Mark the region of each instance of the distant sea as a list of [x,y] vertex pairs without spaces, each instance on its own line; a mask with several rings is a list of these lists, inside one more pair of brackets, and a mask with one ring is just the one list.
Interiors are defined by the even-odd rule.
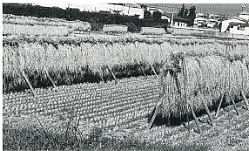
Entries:
[[[201,12],[206,14],[207,13],[212,14],[210,13],[219,14],[225,14],[228,16],[238,16],[238,15],[242,10],[242,9],[241,5],[245,5],[244,11],[245,9],[248,13],[249,11],[249,3],[233,3],[235,4],[229,3],[228,4],[222,3],[223,4],[215,3],[216,4],[208,3],[184,3],[185,7],[186,8],[190,9],[189,8],[194,5],[196,8],[196,12]],[[145,3],[146,5],[151,6],[155,6],[156,8],[160,8],[162,11],[167,12],[173,12],[178,13],[183,4],[177,3],[178,4],[168,3]]]

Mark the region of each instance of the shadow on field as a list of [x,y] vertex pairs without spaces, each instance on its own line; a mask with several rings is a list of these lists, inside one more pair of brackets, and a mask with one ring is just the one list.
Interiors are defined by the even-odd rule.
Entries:
[[[173,127],[182,125],[183,124],[189,120],[190,121],[194,120],[193,116],[192,115],[189,110],[189,115],[185,114],[180,117],[173,114],[172,114],[169,116],[165,116],[161,113],[159,112],[156,117],[153,123],[154,126],[160,126],[165,125],[169,127]],[[234,109],[232,105],[232,103],[227,103],[226,98],[224,97],[222,102],[221,107],[220,109],[228,107],[232,107],[228,109],[225,109],[226,112],[228,112]],[[218,104],[220,102],[214,101],[213,102],[214,104],[208,107],[211,113],[212,112],[217,112]],[[201,116],[207,115],[207,113],[205,109],[202,109],[198,111],[195,111],[195,115],[198,117],[202,117]],[[155,112],[155,106],[154,108],[147,116],[147,122],[149,123],[151,121],[152,117]],[[235,103],[237,103],[242,101],[242,98],[236,98],[235,96]]]

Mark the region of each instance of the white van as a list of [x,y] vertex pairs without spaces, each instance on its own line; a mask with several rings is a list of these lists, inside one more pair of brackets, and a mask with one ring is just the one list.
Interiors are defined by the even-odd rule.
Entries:
[[208,19],[207,26],[209,28],[214,28],[218,23],[218,21],[214,19]]
[[194,19],[194,27],[206,27],[207,23],[207,19],[202,17],[198,17]]

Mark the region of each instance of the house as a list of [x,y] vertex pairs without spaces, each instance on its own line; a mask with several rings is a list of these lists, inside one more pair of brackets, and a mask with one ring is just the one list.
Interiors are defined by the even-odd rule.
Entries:
[[152,14],[154,14],[152,13],[157,10],[156,9],[155,7],[147,7],[147,11],[149,11],[151,15]]
[[188,25],[190,21],[187,19],[181,17],[175,16],[177,17],[173,18],[173,26],[183,27],[187,27],[187,25]]
[[225,20],[226,18],[226,14],[222,14],[216,15],[218,14],[214,14],[210,13],[212,14],[208,14],[208,18],[210,19],[219,20]]
[[210,13],[212,14],[208,14],[208,18],[211,19],[219,20],[221,18],[220,15],[214,14]]
[[249,25],[248,20],[247,20],[243,18],[238,17],[234,17],[229,19],[228,20],[222,21],[221,30],[221,32],[225,32],[234,34],[238,34],[249,35]]
[[190,20],[188,19],[177,16],[175,13],[163,13],[163,16],[171,21],[169,22],[171,26],[182,27],[187,27],[190,22]]
[[241,24],[231,23],[230,26],[230,33],[234,34],[238,34],[249,35],[249,25],[247,24]]
[[162,21],[163,20],[167,20],[168,22],[169,24],[171,19],[169,17],[165,16],[161,16]]
[[248,12],[244,10],[245,11],[242,11],[239,15],[239,17],[244,19],[249,20],[249,12]]
[[196,18],[200,17],[203,18],[205,17],[204,13],[196,13]]
[[38,5],[42,6],[49,7],[57,6],[61,8],[66,9],[67,7],[79,9],[80,11],[95,12],[109,12],[113,14],[117,14],[131,16],[139,16],[140,20],[144,18],[144,11],[139,4],[133,3],[64,3],[57,3],[35,3],[32,5]]
[[118,11],[119,9],[121,13],[119,13],[123,15],[134,16],[139,16],[140,19],[143,19],[144,17],[144,9],[142,8],[141,7],[139,4],[133,3],[124,3],[123,5],[119,4],[118,5],[114,3],[115,4],[111,4],[109,5],[114,5],[115,7],[119,7]]

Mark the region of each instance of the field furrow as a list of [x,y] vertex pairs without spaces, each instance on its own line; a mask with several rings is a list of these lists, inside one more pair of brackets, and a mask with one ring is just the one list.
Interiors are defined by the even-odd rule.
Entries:
[[92,83],[58,87],[52,90],[50,89],[35,89],[37,96],[33,97],[29,92],[25,92],[13,94],[4,95],[3,100],[5,110],[5,114],[32,114],[51,115],[55,116],[60,115],[67,117],[70,113],[75,113],[76,118],[78,116],[83,120],[87,120],[87,121],[100,124],[105,127],[109,128],[117,126],[124,126],[128,127],[134,125],[133,123],[140,119],[145,117],[151,110],[154,107],[156,99],[158,96],[158,81],[153,75],[147,79],[143,77],[126,79],[121,79],[116,85],[112,82],[95,84],[90,84]]

